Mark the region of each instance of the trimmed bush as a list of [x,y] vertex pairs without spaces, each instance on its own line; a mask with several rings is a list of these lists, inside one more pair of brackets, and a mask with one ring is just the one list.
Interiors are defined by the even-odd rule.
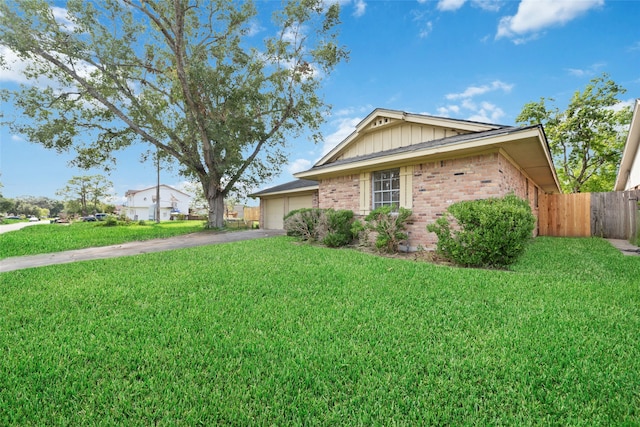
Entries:
[[290,211],[284,218],[284,228],[287,232],[287,235],[297,237],[304,241],[321,242],[327,246],[332,247],[338,247],[347,245],[351,243],[353,239],[353,235],[351,231],[351,227],[354,215],[352,211],[346,210],[341,210],[309,208]]
[[325,232],[320,229],[322,228],[326,228],[324,224],[325,222],[323,210],[315,208],[302,208],[304,209],[293,210],[284,216],[284,228],[289,236],[297,237],[306,241],[316,241],[320,240],[320,234],[324,236]]
[[480,200],[458,202],[451,205],[442,217],[438,218],[436,222],[428,225],[427,230],[438,235],[437,252],[460,266],[483,267],[505,267],[513,263],[524,250],[527,244],[531,239],[536,220],[527,201],[511,194],[501,198],[492,198]]
[[412,215],[412,211],[408,209],[400,207],[396,212],[395,206],[382,206],[370,212],[365,218],[367,229],[376,233],[375,245],[377,249],[385,252],[392,253],[398,252],[399,245],[408,239],[408,234],[405,232],[407,219]]

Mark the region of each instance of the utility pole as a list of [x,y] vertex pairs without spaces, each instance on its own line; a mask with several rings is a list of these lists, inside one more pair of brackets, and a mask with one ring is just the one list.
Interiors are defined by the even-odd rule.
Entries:
[[159,148],[157,148],[156,155],[157,177],[156,196],[156,200],[155,213],[156,223],[160,223],[160,161]]

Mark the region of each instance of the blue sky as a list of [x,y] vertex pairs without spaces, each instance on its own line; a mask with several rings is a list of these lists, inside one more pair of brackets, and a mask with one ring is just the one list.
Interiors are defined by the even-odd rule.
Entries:
[[[289,140],[287,149],[291,160],[276,180],[265,182],[261,189],[294,179],[292,173],[310,168],[319,158],[352,132],[357,123],[378,107],[433,115],[511,125],[525,103],[545,97],[555,98],[557,106],[564,108],[575,91],[583,89],[590,80],[606,71],[615,82],[628,89],[622,100],[630,105],[640,94],[640,1],[584,0],[474,0],[404,1],[342,0],[342,21],[340,41],[350,50],[350,61],[341,64],[326,78],[322,93],[326,102],[332,105],[332,112],[323,126],[324,143],[315,145],[304,136]],[[55,191],[64,187],[70,177],[103,172],[74,169],[67,164],[71,156],[46,150],[0,127],[0,178],[2,195],[12,198],[26,195],[56,198]],[[141,148],[133,147],[118,155],[118,166],[107,178],[114,183],[113,193],[117,200],[122,198],[127,190],[155,186],[155,166],[139,163]],[[17,70],[0,70],[0,85],[10,86],[22,80]],[[162,183],[183,188],[184,179],[168,171],[162,171]],[[2,103],[1,108],[9,110],[11,106]],[[260,25],[260,31],[267,31],[268,26]],[[11,54],[2,49],[4,57]]]

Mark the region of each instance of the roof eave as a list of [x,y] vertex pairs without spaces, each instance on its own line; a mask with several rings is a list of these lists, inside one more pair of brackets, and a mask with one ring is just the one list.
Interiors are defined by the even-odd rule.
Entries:
[[640,143],[640,99],[636,99],[634,110],[621,161],[614,187],[614,191],[624,191],[629,178],[629,176],[633,162],[636,157]]
[[311,192],[319,189],[319,185],[314,185],[316,186],[301,187],[285,190],[271,192],[269,191],[264,191],[247,195],[253,198],[269,196],[273,196],[284,195],[294,193],[298,193]]
[[[298,178],[319,180],[328,177],[350,172],[362,171],[408,163],[417,159],[428,160],[432,161],[454,155],[471,155],[475,153],[508,148],[507,144],[515,141],[514,136],[518,136],[517,141],[535,140],[539,141],[539,147],[530,147],[534,152],[538,152],[539,162],[532,170],[541,168],[549,172],[545,176],[545,183],[543,190],[548,193],[561,193],[559,182],[546,143],[546,139],[542,127],[538,125],[499,135],[486,136],[456,143],[425,148],[420,150],[399,153],[333,166],[314,166],[312,169],[294,174]],[[519,160],[516,150],[509,149],[509,157]]]

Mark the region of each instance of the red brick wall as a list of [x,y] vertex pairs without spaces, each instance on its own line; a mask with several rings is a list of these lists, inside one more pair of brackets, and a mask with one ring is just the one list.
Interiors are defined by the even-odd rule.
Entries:
[[414,248],[421,246],[427,248],[434,248],[437,241],[436,235],[426,230],[426,225],[435,221],[451,204],[461,200],[470,200],[500,196],[501,175],[498,171],[498,153],[489,154],[458,159],[438,161],[414,165],[413,182],[413,219],[409,234],[409,247]]
[[[437,241],[436,235],[426,230],[427,224],[434,222],[452,203],[463,200],[471,200],[502,196],[512,192],[523,198],[527,198],[527,181],[528,183],[528,198],[533,209],[535,186],[526,176],[505,157],[496,152],[477,156],[416,164],[412,175],[413,213],[408,227],[410,248],[414,250],[419,247],[433,250]],[[359,175],[348,176],[323,180],[319,186],[319,208],[347,209],[358,212],[360,190]],[[537,215],[537,208],[533,211]]]
[[322,209],[332,208],[337,210],[342,209],[351,210],[358,213],[359,207],[359,198],[360,188],[359,175],[355,174],[340,177],[322,180],[319,185],[319,190],[318,207]]

